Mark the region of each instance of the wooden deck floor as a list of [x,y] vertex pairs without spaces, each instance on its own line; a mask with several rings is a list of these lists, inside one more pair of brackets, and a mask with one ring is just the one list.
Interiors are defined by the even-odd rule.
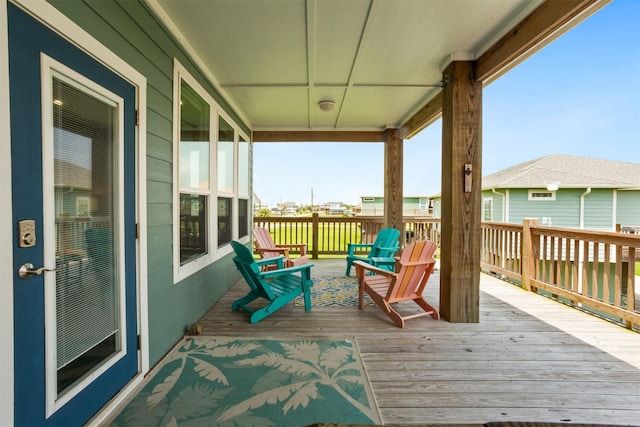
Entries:
[[[425,317],[412,320],[406,329],[397,328],[374,306],[361,311],[354,307],[315,307],[307,314],[302,307],[290,305],[255,325],[249,324],[247,313],[230,311],[231,302],[245,293],[248,288],[241,280],[201,319],[204,335],[286,338],[355,338],[362,354],[367,372],[385,424],[478,424],[503,421],[590,423],[613,425],[640,425],[640,334],[631,331],[525,291],[489,276],[482,275],[480,303],[481,312],[479,324],[454,324]],[[313,278],[344,275],[344,260],[314,260]],[[439,276],[433,275],[424,294],[438,308]]]

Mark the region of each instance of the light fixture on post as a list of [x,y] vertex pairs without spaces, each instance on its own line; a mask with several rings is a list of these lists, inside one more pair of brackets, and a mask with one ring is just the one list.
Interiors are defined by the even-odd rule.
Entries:
[[335,106],[335,102],[332,100],[322,100],[317,103],[319,107],[322,111],[327,112],[333,110]]

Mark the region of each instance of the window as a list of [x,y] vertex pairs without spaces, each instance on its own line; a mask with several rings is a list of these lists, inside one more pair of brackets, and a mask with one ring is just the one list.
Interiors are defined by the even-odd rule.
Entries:
[[87,217],[89,216],[90,208],[90,204],[89,197],[83,197],[77,197],[76,200],[76,217]]
[[484,198],[482,202],[482,213],[483,215],[482,220],[485,221],[492,221],[493,219],[493,199],[491,198]]
[[419,210],[422,211],[427,211],[428,207],[428,198],[420,198],[419,201]]
[[210,195],[210,123],[210,106],[199,94],[182,79],[180,85],[180,128],[179,151],[179,172],[180,246],[180,264],[183,265],[192,259],[207,254],[207,235],[208,237],[206,208]]
[[174,207],[173,211],[174,225],[174,281],[178,282],[232,251],[229,242],[234,239],[248,241],[250,220],[249,204],[250,186],[250,168],[249,163],[251,146],[247,137],[226,113],[217,104],[209,92],[176,60],[174,64],[174,166]]
[[528,201],[556,201],[556,191],[540,190],[529,190],[528,195]]
[[246,199],[238,199],[238,233],[239,237],[243,237],[248,236],[249,232],[249,201]]
[[218,198],[218,247],[230,243],[233,226],[233,219],[231,213],[232,199],[227,196],[232,196],[234,191],[234,168],[235,164],[234,153],[234,148],[235,134],[234,130],[224,118],[219,117],[218,136],[218,192],[220,196]]
[[249,144],[245,138],[241,136],[239,139],[238,150],[238,237],[244,237],[249,235],[249,194],[250,190],[249,177]]

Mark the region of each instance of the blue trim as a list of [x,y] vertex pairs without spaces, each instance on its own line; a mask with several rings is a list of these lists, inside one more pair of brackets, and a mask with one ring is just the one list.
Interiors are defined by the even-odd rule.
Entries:
[[[45,363],[44,356],[45,334],[43,279],[39,276],[23,282],[14,274],[15,376],[15,425],[83,425],[138,372],[137,340],[135,208],[136,204],[135,165],[135,87],[8,2],[9,55],[12,158],[12,195],[14,223],[22,219],[35,219],[37,245],[32,248],[14,248],[14,272],[26,261],[43,266],[42,202],[39,196],[42,192],[42,183],[40,61],[40,51],[74,69],[104,87],[124,98],[125,134],[125,249],[127,347],[129,351],[125,357],[49,418],[45,420]],[[13,240],[18,242],[16,226]]]

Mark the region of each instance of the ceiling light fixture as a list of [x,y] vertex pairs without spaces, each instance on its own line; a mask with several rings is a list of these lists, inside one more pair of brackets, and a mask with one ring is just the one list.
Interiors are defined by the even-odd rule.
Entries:
[[327,112],[333,110],[335,106],[335,102],[332,100],[322,100],[317,103],[319,107],[322,111]]

